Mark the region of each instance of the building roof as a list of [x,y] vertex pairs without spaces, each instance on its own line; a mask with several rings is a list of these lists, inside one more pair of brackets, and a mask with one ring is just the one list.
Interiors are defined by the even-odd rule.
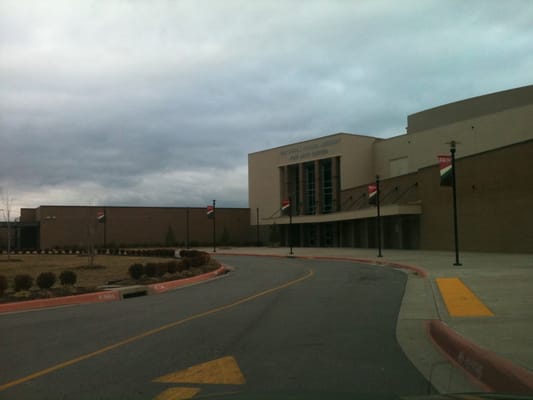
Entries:
[[488,94],[474,97],[450,103],[425,110],[412,114],[408,116],[408,122],[407,133],[409,134],[426,130],[460,121],[519,107],[533,104],[533,85],[529,85],[521,87]]
[[335,133],[323,136],[319,136],[314,138],[301,141],[297,142],[288,143],[283,145],[261,150],[254,152],[248,154],[251,155],[283,148],[292,146],[306,143],[317,140],[323,140],[331,137],[340,136],[350,136],[355,137],[368,138],[378,140],[383,140],[382,138],[366,135],[356,134],[343,132]]

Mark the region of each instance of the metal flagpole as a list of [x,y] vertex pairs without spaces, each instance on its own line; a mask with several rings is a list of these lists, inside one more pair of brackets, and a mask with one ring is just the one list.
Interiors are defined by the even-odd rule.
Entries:
[[453,210],[454,232],[455,259],[454,266],[459,266],[463,265],[459,262],[459,252],[458,229],[457,207],[456,184],[455,159],[456,145],[456,141],[451,141],[450,144],[451,161],[452,169],[452,181],[453,203]]
[[216,200],[213,200],[213,252],[216,252],[216,212],[215,208]]
[[378,246],[378,257],[382,257],[382,246],[381,235],[380,204],[380,184],[379,175],[376,175],[376,194],[377,216],[377,220],[376,218],[377,224]]
[[290,255],[293,255],[292,233],[292,198],[293,197],[289,196],[289,238],[288,236],[289,241],[290,251]]
[[256,211],[256,228],[257,244],[258,248],[260,245],[260,238],[259,221],[259,208],[257,208]]
[[190,219],[189,221],[190,215],[190,211],[189,207],[187,207],[186,212],[186,248],[189,249],[190,247]]

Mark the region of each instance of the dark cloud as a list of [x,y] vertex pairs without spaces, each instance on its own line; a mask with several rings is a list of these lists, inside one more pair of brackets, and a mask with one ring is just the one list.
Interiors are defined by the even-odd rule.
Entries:
[[385,137],[404,133],[408,114],[457,100],[532,83],[530,72],[533,68],[533,4],[529,1],[488,2],[484,1],[410,1],[402,4],[386,1],[331,2],[167,1],[136,2],[132,1],[28,2],[0,0],[0,186],[8,187],[18,207],[49,203],[85,204],[89,202],[136,205],[198,205],[216,198],[231,206],[247,206],[247,153],[340,131]]

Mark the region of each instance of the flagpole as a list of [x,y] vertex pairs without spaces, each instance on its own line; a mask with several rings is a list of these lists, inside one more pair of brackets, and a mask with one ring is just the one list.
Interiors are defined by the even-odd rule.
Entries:
[[453,209],[454,231],[455,260],[454,266],[459,266],[463,265],[459,262],[459,252],[458,229],[457,207],[456,184],[455,162],[456,142],[451,140],[450,145],[451,160],[452,172],[452,181],[453,203]]
[[107,223],[107,210],[105,206],[104,208],[104,245],[104,249],[106,249],[106,241]]
[[259,248],[260,244],[260,240],[259,215],[259,209],[257,206],[256,211],[256,229],[257,245]]
[[216,200],[213,200],[213,252],[216,252],[216,212],[215,208]]
[[376,193],[377,215],[377,224],[378,246],[378,257],[383,257],[382,254],[381,232],[380,207],[380,184],[379,175],[376,175]]
[[190,213],[189,207],[187,207],[186,212],[186,248],[189,249],[190,249]]
[[289,198],[289,237],[290,255],[293,255],[292,233],[292,199],[290,195]]

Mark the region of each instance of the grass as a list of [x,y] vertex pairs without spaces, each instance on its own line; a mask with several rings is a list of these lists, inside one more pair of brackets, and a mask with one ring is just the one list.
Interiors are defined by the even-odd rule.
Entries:
[[128,269],[131,264],[138,263],[144,264],[150,262],[168,262],[170,258],[122,256],[98,255],[94,258],[94,266],[102,266],[105,268],[85,268],[88,264],[87,256],[71,255],[18,255],[16,260],[7,261],[7,256],[2,256],[0,264],[0,274],[6,276],[10,287],[13,287],[13,282],[15,275],[25,273],[30,274],[35,280],[41,272],[54,272],[58,278],[56,285],[53,287],[60,287],[59,274],[65,270],[71,270],[75,272],[77,276],[76,286],[81,287],[94,287],[106,284],[109,281],[129,278]]

